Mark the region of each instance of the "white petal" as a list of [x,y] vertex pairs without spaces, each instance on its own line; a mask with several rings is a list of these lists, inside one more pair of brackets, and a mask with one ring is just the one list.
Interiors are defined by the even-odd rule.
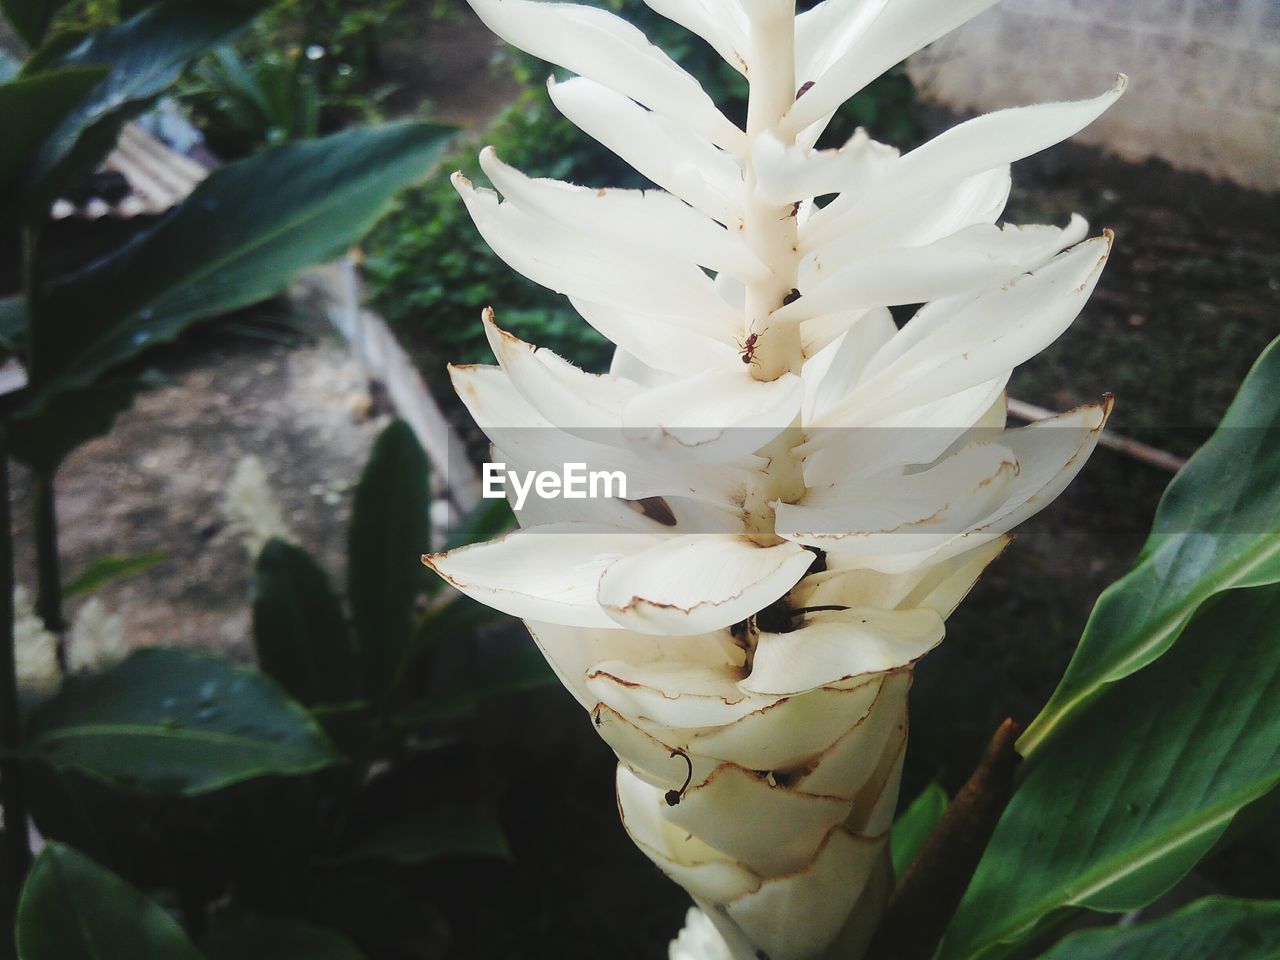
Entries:
[[1127,81],[1121,76],[1109,92],[1093,100],[1043,104],[998,111],[961,123],[901,158],[891,174],[868,191],[844,194],[813,216],[806,238],[809,250],[831,241],[854,225],[868,221],[910,199],[1034,154],[1077,133],[1103,113],[1122,94]]
[[[636,663],[664,662],[669,664],[700,665],[712,671],[740,671],[744,655],[725,631],[696,637],[666,637],[646,636],[618,629],[611,624],[609,629],[587,629],[527,620],[526,624],[536,643],[559,678],[587,710],[593,710],[602,700],[588,688],[588,676],[598,664],[626,659]],[[645,728],[645,732],[657,739],[680,747],[680,740],[667,730]]]
[[[911,685],[911,671],[901,670],[887,677],[873,707],[862,721],[824,752],[815,762],[810,772],[797,780],[797,785],[806,791],[840,796],[854,801],[849,824],[857,832],[873,836],[888,828],[889,824],[860,822],[876,809],[879,794],[883,793],[906,742],[908,693]],[[890,804],[889,817],[894,812]]]
[[801,871],[767,881],[757,891],[743,895],[727,905],[728,914],[770,960],[803,960],[820,955],[840,930],[882,856],[887,840],[856,837],[838,827],[831,833],[811,864]]
[[584,524],[562,524],[558,528],[518,530],[499,539],[424,557],[424,562],[459,591],[476,600],[512,616],[574,626],[608,628],[616,625],[596,601],[597,585],[604,570],[625,553],[640,550],[656,541],[652,536],[604,530]]
[[776,532],[789,539],[864,559],[873,568],[891,572],[895,568],[875,566],[880,554],[911,554],[946,542],[987,516],[1008,493],[1018,472],[1017,456],[1004,445],[978,443],[926,470],[896,478],[849,481],[811,490],[796,504],[779,504],[776,510]]
[[886,7],[888,0],[826,0],[796,17],[796,75],[803,81],[815,80],[828,70],[835,61],[854,45]]
[[671,374],[681,379],[715,368],[730,368],[739,361],[739,351],[732,336],[742,328],[740,323],[726,324],[721,327],[722,336],[708,336],[703,330],[693,331],[685,321],[692,318],[658,317],[616,305],[569,298],[572,305],[591,326],[629,355],[652,369]]
[[1088,223],[1076,215],[1067,228],[979,224],[923,247],[887,249],[851,261],[836,269],[809,275],[814,283],[802,287],[803,297],[773,313],[777,322],[807,320],[824,312],[917,303],[963,294],[974,294],[999,285],[1023,273],[1036,269],[1065,248],[1085,239]]
[[569,120],[624,160],[644,176],[713,219],[736,231],[742,223],[745,197],[741,168],[732,156],[657,113],[649,112],[627,97],[580,77],[561,83],[549,81],[548,88],[552,101]]
[[673,826],[662,816],[665,792],[641,780],[624,767],[619,766],[616,779],[617,799],[623,825],[633,841],[659,868],[693,895],[718,903],[739,897],[759,887],[761,879],[694,836]]
[[723,59],[741,73],[746,74],[747,23],[739,6],[732,0],[644,0],[649,7],[703,38],[718,52]]
[[534,2],[530,0],[468,0],[482,21],[504,40],[540,58],[597,81],[659,113],[678,121],[699,135],[725,148],[738,149],[745,143],[745,135],[722,115],[698,83],[630,23],[601,9],[578,4]]
[[740,363],[737,368],[711,370],[640,395],[623,410],[623,424],[635,447],[662,453],[665,457],[710,463],[740,459],[765,446],[799,417],[805,384],[796,374],[786,374],[772,381],[757,381]]
[[1040,269],[1000,289],[975,298],[936,301],[923,308],[871,362],[859,387],[827,415],[835,420],[847,410],[856,410],[859,420],[873,420],[901,410],[918,407],[1001,376],[1044,349],[1065,331],[1086,304],[1110,252],[1111,234],[1080,244]]
[[944,630],[941,618],[932,610],[877,610],[865,608],[809,614],[802,626],[788,633],[761,633],[758,638],[751,674],[739,684],[742,689],[764,695],[782,695],[798,693],[865,675],[900,668],[914,662],[942,641]]
[[897,161],[898,149],[872,140],[864,129],[859,128],[846,144],[838,150],[807,151],[798,145],[786,145],[768,130],[754,140],[752,148],[753,167],[757,180],[757,192],[764,199],[775,204],[785,204],[853,189],[865,189],[889,173]]
[[759,611],[786,593],[802,577],[815,555],[789,542],[763,548],[745,537],[705,535],[681,536],[655,545],[611,566],[599,582],[599,602],[620,625],[645,634],[697,634],[728,627]]
[[679,803],[661,813],[674,826],[688,832],[729,855],[755,873],[766,876],[788,873],[806,867],[830,830],[848,816],[849,804],[843,800],[770,785],[762,776],[727,764],[717,769],[705,783],[687,789]]
[[475,188],[468,179],[457,173],[452,179],[480,233],[496,253],[517,272],[554,291],[603,302],[618,302],[664,314],[718,317],[723,325],[740,321],[716,295],[712,281],[694,264],[667,257],[643,255],[636,248],[601,242],[570,228],[531,216],[511,203],[500,203],[494,192]]
[[830,64],[820,77],[807,77],[815,81],[814,85],[795,105],[783,119],[784,131],[791,136],[831,112],[889,68],[993,5],[997,0],[898,0],[874,12],[868,24],[838,48],[838,55],[824,57]]
[[770,272],[747,247],[740,232],[732,232],[667,192],[655,190],[591,189],[549,179],[532,179],[500,161],[491,146],[480,152],[481,167],[504,198],[532,214],[546,217],[604,241],[647,249],[665,257],[676,257],[718,271],[726,271],[750,283],[768,278]]
[[777,699],[751,695],[740,690],[736,684],[742,672],[736,668],[707,666],[677,662],[637,664],[619,661],[601,661],[587,676],[587,689],[602,703],[642,726],[647,721],[669,728],[691,728],[721,726],[733,723],[774,703]]

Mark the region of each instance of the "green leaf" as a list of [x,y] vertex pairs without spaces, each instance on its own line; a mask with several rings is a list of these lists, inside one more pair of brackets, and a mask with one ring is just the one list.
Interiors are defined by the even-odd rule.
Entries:
[[484,670],[483,674],[468,683],[453,685],[447,695],[417,701],[400,712],[397,719],[401,726],[415,727],[424,723],[453,721],[472,713],[479,705],[491,698],[544,687],[557,682],[554,673],[538,650],[530,648]]
[[324,570],[303,548],[273,537],[257,557],[251,584],[255,649],[260,667],[287,691],[305,705],[349,703],[360,695],[359,666],[348,632],[345,614]]
[[179,925],[160,907],[128,883],[70,847],[50,841],[36,859],[22,891],[17,920],[16,939],[21,960],[96,960],[100,958],[128,958],[132,960],[203,960],[203,955],[188,939]]
[[77,387],[161,342],[174,339],[196,320],[224,313],[275,295],[299,270],[335,256],[356,241],[376,217],[392,193],[424,175],[451,131],[426,123],[397,123],[342,132],[322,139],[287,144],[215,171],[175,211],[132,243],[84,273],[50,290],[42,322],[49,328],[44,358],[32,374],[47,394]]
[[1280,901],[1256,901],[1214,897],[1202,899],[1174,914],[1155,921],[1125,928],[1083,931],[1067,937],[1040,959],[1045,960],[1221,960],[1276,960],[1280,955]]
[[342,856],[343,861],[373,860],[408,865],[416,865],[449,856],[480,856],[510,858],[510,852],[499,821],[492,810],[473,804],[452,804],[422,810],[402,820],[386,825]]
[[17,186],[39,147],[53,132],[60,120],[78,103],[86,97],[91,89],[106,76],[106,69],[99,67],[83,67],[57,71],[19,79],[0,85],[0,117],[4,117],[5,133],[0,143],[0,209],[7,214]]
[[[41,216],[61,189],[93,170],[114,146],[123,123],[143,111],[180,76],[186,64],[210,47],[227,39],[268,5],[268,0],[169,0],[115,25],[99,30],[56,58],[37,55],[33,60],[38,67],[109,67],[110,72],[75,109],[64,117],[36,155],[29,180],[28,209],[31,216]],[[23,74],[31,75],[33,63],[29,62]]]
[[891,834],[891,849],[895,876],[901,878],[947,809],[949,801],[946,791],[938,784],[932,784],[922,792],[894,822]]
[[1215,842],[1241,808],[1272,791],[1280,777],[1280,611],[1280,584],[1228,592],[1203,608],[1170,651],[1148,667],[1109,686],[1048,743],[1007,807],[942,946],[942,960],[1003,956],[1003,944],[1019,942],[1040,919],[1070,906],[1112,912],[1131,910],[1150,902],[1178,881]]
[[1056,730],[1108,686],[1144,667],[1168,650],[1202,602],[1230,588],[1280,583],[1280,414],[1280,338],[1263,351],[1214,435],[1171,482],[1158,509],[1152,532],[1133,570],[1106,590],[1097,603],[1064,678],[1046,706],[1019,741],[1019,751],[1031,762]]
[[420,559],[428,544],[429,477],[427,459],[411,428],[399,419],[386,428],[376,442],[356,490],[349,532],[348,591],[368,693],[375,702],[388,694],[398,680],[412,652],[414,635],[414,607],[425,578]]
[[57,395],[36,411],[24,404],[17,414],[7,420],[12,456],[36,470],[51,472],[75,449],[88,441],[109,432],[120,414],[131,408],[136,397],[148,384],[145,378],[129,378],[96,383]]
[[[70,1],[68,0],[0,0],[0,11],[13,29],[29,48],[34,48],[40,44],[56,12]],[[4,110],[0,107],[0,116],[7,116]]]
[[295,918],[252,915],[237,912],[231,915],[221,914],[216,916],[202,946],[209,960],[363,960],[364,956],[347,938],[333,931],[313,926]]
[[208,792],[238,782],[268,775],[296,775],[316,771],[337,762],[338,756],[313,719],[262,674],[220,658],[183,650],[154,648],[135,652],[120,664],[104,672],[70,677],[56,697],[34,710],[27,733],[26,756],[60,768],[73,768],[120,787],[144,793],[188,796]]
[[101,557],[95,561],[84,571],[63,584],[63,598],[69,598],[93,592],[112,581],[141,573],[167,558],[168,554],[161,550],[138,555],[111,554]]

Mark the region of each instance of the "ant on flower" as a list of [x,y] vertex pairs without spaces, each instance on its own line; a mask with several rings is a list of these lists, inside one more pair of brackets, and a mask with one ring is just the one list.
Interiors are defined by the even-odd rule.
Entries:
[[750,365],[756,362],[754,356],[755,350],[758,344],[759,337],[759,333],[751,333],[744,342],[740,342],[739,346],[742,352],[741,358],[744,365]]

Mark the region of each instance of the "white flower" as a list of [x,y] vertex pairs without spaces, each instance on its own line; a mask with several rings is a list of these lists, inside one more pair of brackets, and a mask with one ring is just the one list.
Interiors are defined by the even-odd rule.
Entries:
[[[690,893],[735,960],[857,958],[866,945],[892,883],[887,846],[906,741],[906,702],[913,664],[943,639],[943,622],[1020,523],[1050,502],[1084,464],[1108,415],[1109,400],[1023,430],[1005,431],[1004,389],[1013,368],[1055,341],[1082,309],[1110,252],[1110,234],[1088,240],[1082,218],[1060,227],[996,225],[1010,188],[1009,164],[1076,133],[1121,95],[1124,79],[1096,100],[1006,110],[964,123],[904,156],[860,130],[838,151],[813,147],[837,106],[885,69],[991,5],[992,0],[827,0],[797,18],[793,0],[648,0],[650,6],[700,34],[751,82],[746,130],[730,123],[694,80],[629,24],[597,8],[527,0],[469,0],[483,20],[506,40],[581,75],[549,86],[558,108],[663,190],[597,190],[523,176],[486,149],[480,160],[497,193],[453,178],[482,236],[513,269],[567,296],[583,318],[618,346],[609,376],[593,376],[500,330],[490,310],[484,321],[499,366],[453,368],[458,393],[508,466],[555,471],[572,462],[626,473],[630,500],[531,501],[519,514],[522,529],[497,541],[426,558],[457,589],[524,620],[548,660],[618,756],[617,799],[625,827],[641,850]],[[888,307],[926,303],[900,330]]]
[[61,684],[62,676],[57,660],[57,637],[46,629],[44,622],[35,611],[33,599],[25,587],[17,585],[13,589],[15,670],[19,689],[41,696],[49,696],[56,692]]
[[732,955],[712,923],[702,911],[695,907],[688,910],[684,927],[669,947],[669,960],[733,960]]
[[67,635],[67,658],[69,672],[100,669],[123,659],[129,651],[122,619],[118,614],[110,613],[99,598],[93,597],[82,604],[76,613]]
[[223,511],[233,532],[240,536],[251,560],[255,560],[263,547],[273,537],[292,539],[291,534],[285,522],[282,511],[272,492],[266,471],[261,461],[255,456],[249,455],[240,459],[226,488],[223,503]]

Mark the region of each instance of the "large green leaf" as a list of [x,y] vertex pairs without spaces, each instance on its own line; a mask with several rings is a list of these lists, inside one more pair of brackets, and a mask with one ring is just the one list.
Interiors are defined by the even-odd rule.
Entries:
[[24,887],[18,912],[16,936],[19,955],[23,960],[103,960],[126,957],[130,960],[203,960],[203,954],[195,948],[177,923],[163,909],[125,881],[72,848],[50,841],[35,861]]
[[363,960],[364,956],[347,938],[335,932],[310,925],[294,918],[235,914],[217,917],[201,945],[210,960]]
[[[70,0],[0,0],[0,11],[13,29],[28,47],[33,48],[40,44],[55,13]],[[0,109],[0,116],[5,116],[4,110]]]
[[7,423],[10,439],[10,449],[13,456],[35,470],[51,472],[75,449],[88,441],[109,432],[120,414],[131,408],[137,395],[148,386],[148,378],[121,377],[98,382],[59,394],[37,410],[28,409],[28,413],[9,418]]
[[403,819],[383,826],[340,858],[344,861],[372,860],[410,865],[423,863],[449,856],[479,856],[508,858],[510,854],[504,833],[494,811],[483,806],[458,803],[425,808]]
[[8,215],[12,209],[9,202],[14,191],[37,150],[62,119],[106,74],[106,69],[99,67],[83,67],[57,71],[19,79],[0,85],[0,117],[4,117],[5,131],[0,143],[0,212]]
[[47,394],[77,387],[159,343],[173,339],[195,321],[257,302],[278,292],[301,269],[334,256],[359,239],[395,191],[423,177],[451,133],[447,128],[413,122],[354,129],[321,139],[287,144],[215,171],[171,215],[116,254],[50,291],[43,313],[45,351],[32,375]]
[[1039,761],[1015,792],[956,915],[943,946],[943,960],[1001,956],[1043,918],[1070,906],[1121,912],[1146,904],[1177,882],[1214,843],[1241,808],[1270,792],[1280,778],[1280,584],[1227,592],[1203,608],[1169,652],[1143,670],[1109,686],[1045,746]]
[[429,544],[429,475],[427,459],[410,426],[397,419],[378,437],[354,495],[352,518],[349,529],[348,591],[368,695],[376,702],[393,688],[413,651],[415,603],[426,579],[419,559]]
[[1201,900],[1176,913],[1153,922],[1125,928],[1085,931],[1066,937],[1040,960],[1276,960],[1280,955],[1280,902],[1244,900],[1214,897]]
[[260,667],[296,698],[306,705],[347,703],[360,696],[359,667],[340,600],[333,591],[326,573],[302,547],[274,538],[267,543],[257,559],[251,585],[255,647]]
[[34,711],[27,734],[26,755],[56,767],[77,769],[110,783],[140,792],[173,795],[195,795],[256,777],[314,772],[339,760],[333,748],[308,713],[261,674],[221,658],[175,649],[153,648],[139,651],[106,672],[70,677],[57,696]]
[[1208,598],[1230,588],[1280,582],[1280,340],[1276,340],[1261,355],[1214,435],[1170,484],[1159,507],[1151,535],[1134,569],[1102,594],[1090,618],[1076,652],[1056,692],[1019,742],[1019,751],[1032,763],[1051,734],[1109,685],[1146,666],[1168,650],[1197,609]]
[[170,0],[142,12],[121,23],[99,30],[57,57],[35,56],[23,73],[53,65],[60,67],[108,67],[111,71],[75,109],[64,117],[36,155],[29,181],[28,209],[32,216],[43,217],[50,201],[69,183],[90,172],[113,147],[123,123],[144,110],[180,76],[188,62],[236,32],[268,5],[269,0]]
[[930,784],[897,818],[892,826],[891,839],[891,850],[895,876],[901,878],[947,810],[949,799],[945,790],[937,784]]

